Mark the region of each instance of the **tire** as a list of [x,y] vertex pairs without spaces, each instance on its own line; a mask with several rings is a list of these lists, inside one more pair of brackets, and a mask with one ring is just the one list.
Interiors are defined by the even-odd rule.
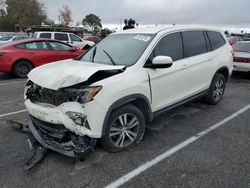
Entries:
[[33,69],[33,65],[28,61],[24,60],[19,60],[21,61],[16,62],[13,68],[13,72],[16,77],[21,78],[26,78],[29,72]]
[[223,96],[225,91],[225,85],[226,81],[225,77],[221,74],[220,73],[216,73],[214,77],[210,86],[209,92],[207,96],[206,95],[205,100],[208,104],[213,105],[215,105],[219,103]]
[[145,129],[145,118],[142,112],[136,107],[132,105],[126,105],[112,112],[108,121],[108,125],[106,130],[105,131],[105,135],[101,140],[103,147],[106,151],[113,152],[118,152],[129,148],[139,143],[142,139],[144,135]]

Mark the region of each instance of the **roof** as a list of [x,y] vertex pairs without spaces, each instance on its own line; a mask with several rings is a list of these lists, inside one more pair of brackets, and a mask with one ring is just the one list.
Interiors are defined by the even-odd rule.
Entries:
[[210,27],[199,25],[175,25],[170,26],[158,26],[152,27],[140,28],[130,29],[114,33],[115,34],[128,34],[132,33],[149,34],[156,34],[162,31],[170,31],[168,32],[179,30],[184,30],[188,29],[196,30],[194,29],[201,30],[210,30],[222,32],[223,31],[216,27]]

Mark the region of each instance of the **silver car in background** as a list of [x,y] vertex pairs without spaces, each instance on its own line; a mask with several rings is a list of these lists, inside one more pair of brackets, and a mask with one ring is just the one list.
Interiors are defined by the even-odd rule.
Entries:
[[233,45],[234,53],[234,61],[233,65],[234,69],[232,70],[236,71],[245,72],[250,72],[250,41],[240,41]]

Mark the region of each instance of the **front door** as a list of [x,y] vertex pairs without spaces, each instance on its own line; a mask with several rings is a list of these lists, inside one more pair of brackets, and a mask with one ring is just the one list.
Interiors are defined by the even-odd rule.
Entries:
[[188,62],[184,57],[184,53],[182,39],[180,32],[169,34],[163,37],[158,43],[151,54],[147,63],[152,62],[153,58],[157,56],[170,56],[173,60],[172,66],[168,68],[156,69],[147,68],[148,75],[149,74],[152,92],[152,110],[156,111],[175,103],[184,99],[190,94],[189,85],[189,77],[190,77],[188,68],[186,68]]

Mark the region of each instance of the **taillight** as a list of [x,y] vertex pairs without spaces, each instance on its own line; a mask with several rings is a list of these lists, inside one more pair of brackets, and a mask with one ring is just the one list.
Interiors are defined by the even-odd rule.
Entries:
[[234,62],[246,63],[250,63],[250,58],[234,57]]

